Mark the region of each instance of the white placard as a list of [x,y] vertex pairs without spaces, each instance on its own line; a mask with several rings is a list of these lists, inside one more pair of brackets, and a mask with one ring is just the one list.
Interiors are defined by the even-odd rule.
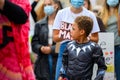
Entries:
[[104,80],[114,80],[114,33],[99,33],[99,44],[102,48],[104,55],[105,58],[105,62],[107,66],[107,70],[105,75]]
[[[101,47],[103,51],[105,59],[105,61],[107,68],[104,78],[104,80],[115,80],[114,71],[114,33],[99,33],[99,42],[98,43]],[[94,67],[93,74],[94,72],[92,79],[93,80],[94,80],[95,76],[96,76],[97,66],[98,65],[94,65]]]

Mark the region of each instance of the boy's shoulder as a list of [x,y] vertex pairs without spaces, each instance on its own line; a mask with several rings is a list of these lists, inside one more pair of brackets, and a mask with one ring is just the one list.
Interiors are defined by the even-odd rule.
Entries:
[[101,49],[100,45],[98,43],[91,41],[90,40],[91,45],[94,45],[94,48],[97,49]]
[[75,43],[77,41],[74,40],[72,40],[68,42],[68,45],[71,44]]
[[[90,45],[88,46],[100,47],[98,43],[91,41],[84,43],[85,46],[87,46]],[[75,40],[65,40],[60,43],[62,44],[66,44],[67,42],[67,45],[76,44],[77,44]],[[83,45],[83,44],[82,43],[82,45]]]

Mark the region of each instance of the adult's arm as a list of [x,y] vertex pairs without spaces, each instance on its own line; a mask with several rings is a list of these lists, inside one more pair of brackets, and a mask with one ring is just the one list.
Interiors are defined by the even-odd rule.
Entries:
[[5,0],[0,0],[0,10],[4,8],[3,7],[5,2]]
[[60,42],[65,39],[59,37],[59,31],[61,30],[54,29],[53,32],[54,36],[53,34],[53,38],[54,42]]
[[34,1],[31,6],[32,6],[31,14],[35,22],[37,21],[37,15],[34,9],[35,9],[36,5],[37,5],[38,1]]
[[0,0],[3,1],[0,5],[1,5],[0,8],[0,13],[4,15],[11,21],[17,24],[23,24],[27,21],[28,17],[25,11],[19,6],[13,3],[8,0]]
[[53,41],[55,42],[59,42],[65,39],[63,39],[63,38],[59,36],[60,27],[62,19],[62,13],[63,15],[62,11],[58,11],[58,12],[55,18],[53,26]]
[[93,20],[93,28],[91,32],[90,37],[89,37],[91,41],[93,41],[97,43],[99,41],[99,37],[98,33],[100,32],[100,27],[99,27],[97,19],[94,13],[92,11],[91,13],[91,17]]
[[43,45],[42,46],[39,42],[39,33],[40,29],[39,28],[40,25],[37,23],[36,22],[35,27],[34,34],[32,38],[31,47],[32,45],[32,51],[37,54],[40,55],[39,53],[42,53],[41,49]]
[[98,43],[99,39],[99,37],[98,32],[94,32],[96,33],[92,33],[89,37],[90,40],[95,42]]

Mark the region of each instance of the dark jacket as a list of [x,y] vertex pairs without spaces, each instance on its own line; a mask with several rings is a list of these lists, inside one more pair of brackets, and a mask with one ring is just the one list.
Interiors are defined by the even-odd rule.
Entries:
[[97,17],[96,16],[100,30],[100,32],[106,32],[106,30],[104,29],[106,29],[103,22],[101,18]]
[[[65,73],[68,77],[69,78],[71,79],[69,80],[91,80],[91,79],[93,72],[93,66],[95,62],[98,66],[97,76],[95,80],[103,80],[103,76],[105,72],[106,68],[105,61],[103,55],[102,49],[95,43],[90,41],[90,42],[85,43],[81,44],[77,43],[74,41],[70,42],[69,42],[67,46],[63,55],[63,68],[65,71]],[[65,74],[62,72],[61,71],[61,75]]]
[[[47,46],[48,44],[48,35],[49,31],[48,26],[48,20],[46,16],[44,19],[40,21],[35,24],[35,29],[34,34],[32,40],[32,48],[33,52],[37,54],[38,56],[38,57],[35,63],[35,68],[34,72],[35,70],[35,74],[37,78],[38,79],[45,80],[49,80],[49,76],[50,78],[49,73],[49,66],[48,59],[48,55],[41,52],[40,49],[42,46]],[[55,53],[55,44],[53,41],[53,44],[51,48],[52,50],[51,55],[52,53],[53,61],[53,65],[54,63],[53,68],[53,80],[54,80],[55,69],[56,67],[57,55],[59,54]]]

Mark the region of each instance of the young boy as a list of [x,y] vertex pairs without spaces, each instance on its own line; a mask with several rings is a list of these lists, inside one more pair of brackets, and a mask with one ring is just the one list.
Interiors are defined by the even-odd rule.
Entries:
[[60,74],[59,80],[65,80],[65,76],[66,78],[67,76],[68,80],[91,80],[92,75],[93,71],[93,66],[95,62],[98,66],[97,76],[96,76],[95,80],[103,80],[104,72],[105,74],[106,67],[104,59],[102,50],[98,44],[94,42],[88,40],[88,38],[87,38],[91,31],[93,27],[93,22],[91,18],[86,16],[80,16],[76,18],[72,27],[71,34],[71,35],[73,39],[73,41],[69,42],[66,47],[64,51],[63,56],[62,65],[63,65],[61,69]]

